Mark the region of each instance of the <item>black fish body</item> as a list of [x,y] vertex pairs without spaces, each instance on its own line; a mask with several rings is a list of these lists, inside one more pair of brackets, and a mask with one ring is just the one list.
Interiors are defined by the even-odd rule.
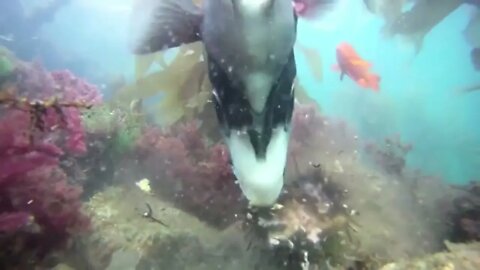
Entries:
[[274,204],[280,193],[283,186],[283,178],[286,162],[291,120],[294,103],[293,83],[296,76],[295,59],[293,49],[296,37],[296,18],[291,2],[287,0],[205,0],[202,9],[197,8],[190,0],[168,0],[158,1],[148,0],[154,6],[147,9],[151,11],[154,19],[146,22],[147,28],[139,34],[133,46],[134,52],[138,54],[149,53],[191,42],[201,40],[205,46],[217,117],[232,159],[233,169],[244,194],[252,205],[267,206]]

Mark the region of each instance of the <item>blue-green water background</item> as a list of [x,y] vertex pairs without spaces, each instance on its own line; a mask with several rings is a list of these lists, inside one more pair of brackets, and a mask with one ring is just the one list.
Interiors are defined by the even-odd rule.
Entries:
[[[345,119],[350,126],[357,130],[360,137],[368,140],[381,141],[388,136],[400,134],[403,141],[412,143],[414,147],[408,158],[408,166],[420,169],[424,172],[442,176],[449,182],[462,183],[479,178],[480,128],[478,124],[480,117],[480,94],[457,95],[457,89],[480,81],[470,62],[470,49],[462,33],[470,17],[471,7],[465,5],[458,9],[433,29],[425,39],[421,53],[415,57],[412,47],[398,38],[386,39],[380,33],[383,23],[381,19],[367,12],[362,1],[344,0],[334,10],[321,20],[314,22],[300,21],[298,39],[303,45],[318,49],[322,57],[324,78],[322,82],[315,81],[303,57],[298,55],[298,75],[310,94],[319,102],[324,113],[328,116]],[[128,78],[132,78],[134,69],[133,58],[127,49],[127,39],[128,19],[132,0],[72,0],[72,4],[61,10],[53,22],[43,29],[43,34],[48,36],[64,54],[85,58],[94,65],[90,72],[91,76],[102,74],[122,74]],[[342,40],[352,44],[364,58],[372,62],[374,71],[382,77],[380,94],[361,89],[348,79],[339,80],[339,74],[332,71],[331,67],[335,62],[335,47]],[[38,1],[31,1],[33,6]]]

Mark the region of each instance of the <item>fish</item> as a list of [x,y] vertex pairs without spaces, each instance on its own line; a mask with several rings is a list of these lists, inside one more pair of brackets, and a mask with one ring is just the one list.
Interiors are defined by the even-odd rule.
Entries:
[[333,69],[340,72],[340,80],[343,80],[344,75],[348,76],[356,82],[362,87],[366,88],[370,88],[376,91],[380,91],[379,84],[381,77],[372,73],[368,70],[372,67],[372,64],[362,59],[357,53],[353,46],[345,42],[342,42],[337,46],[336,51],[336,55],[338,64],[333,66]]
[[388,31],[391,36],[400,35],[406,36],[414,42],[415,52],[417,55],[421,50],[423,46],[423,41],[426,35],[438,24],[445,18],[460,6],[463,2],[459,0],[417,0],[412,8],[398,16],[394,22],[389,27]]
[[294,80],[296,76],[295,58],[293,49],[297,32],[297,16],[290,1],[268,0],[204,0],[200,7],[189,0],[144,0],[135,6],[141,11],[133,11],[132,18],[130,49],[136,55],[148,54],[189,43],[201,41],[204,45],[208,69],[208,76],[213,89],[212,98],[219,126],[231,157],[232,168],[241,190],[251,206],[263,207],[273,205],[280,195],[283,187],[292,115],[294,104]]

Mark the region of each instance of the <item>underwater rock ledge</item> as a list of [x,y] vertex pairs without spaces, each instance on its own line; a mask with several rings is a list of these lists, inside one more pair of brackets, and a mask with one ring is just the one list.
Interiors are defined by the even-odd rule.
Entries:
[[446,251],[423,257],[410,260],[402,260],[404,261],[389,263],[379,269],[381,270],[420,270],[424,269],[435,270],[473,270],[480,269],[480,242],[474,242],[466,244],[454,244],[447,241],[446,244],[448,250]]

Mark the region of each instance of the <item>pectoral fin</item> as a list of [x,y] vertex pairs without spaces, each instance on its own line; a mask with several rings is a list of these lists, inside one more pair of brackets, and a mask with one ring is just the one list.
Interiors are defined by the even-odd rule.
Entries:
[[413,37],[412,38],[414,46],[415,54],[416,55],[418,55],[420,52],[423,46],[425,34],[423,33],[421,33],[417,35]]
[[155,52],[169,48],[176,47],[182,44],[195,42],[200,40],[200,27],[203,16],[199,7],[194,4],[192,0],[141,0],[136,6],[132,15],[130,34],[130,46],[132,51],[136,54],[146,54]]
[[368,88],[368,84],[366,80],[363,78],[362,78],[357,81],[358,85],[359,85],[364,88]]

